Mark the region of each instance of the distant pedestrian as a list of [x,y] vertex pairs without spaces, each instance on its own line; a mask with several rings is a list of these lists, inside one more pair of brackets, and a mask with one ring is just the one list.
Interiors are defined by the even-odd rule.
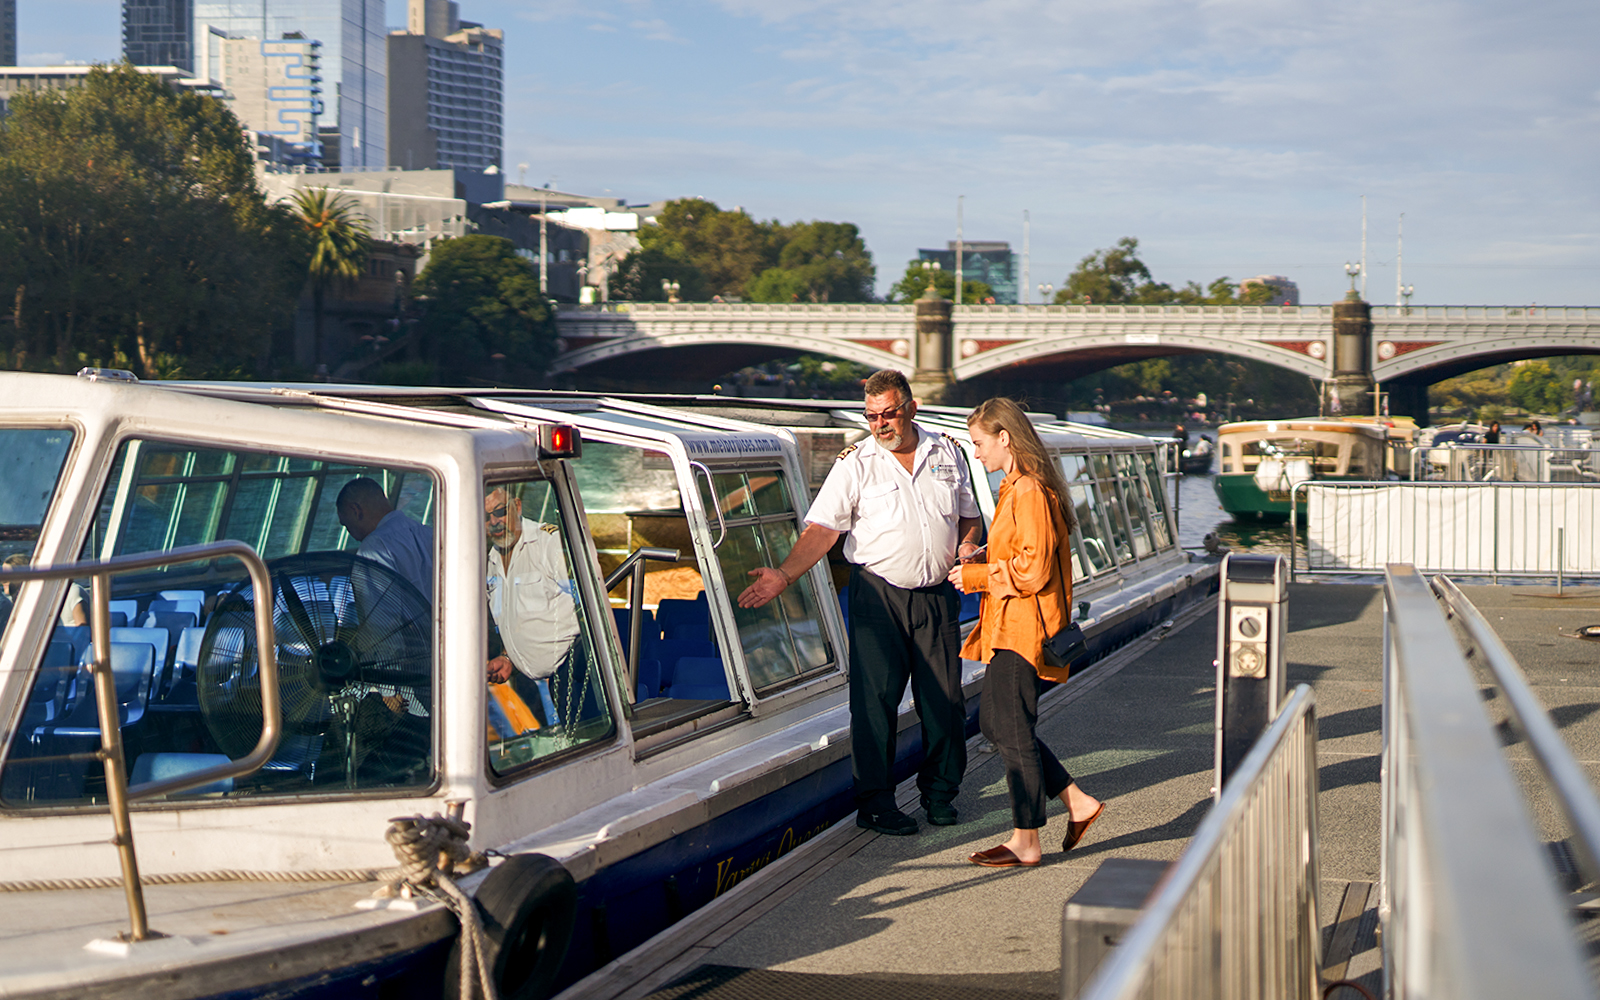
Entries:
[[1483,443],[1497,445],[1501,443],[1501,426],[1498,421],[1492,421],[1483,438]]
[[1038,699],[1042,680],[1066,680],[1065,671],[1052,671],[1041,660],[1042,644],[1072,620],[1072,581],[1068,540],[1074,521],[1068,488],[1022,408],[1009,399],[996,398],[979,405],[967,420],[976,455],[988,472],[1003,471],[985,559],[956,566],[948,578],[962,591],[983,594],[979,623],[970,635],[960,655],[988,663],[980,709],[981,731],[998,749],[1004,763],[1014,822],[1013,836],[1001,845],[969,855],[971,863],[989,867],[1036,866],[1043,857],[1039,830],[1045,826],[1047,797],[1058,797],[1068,809],[1068,824],[1062,850],[1072,849],[1104,810],[1104,804],[1081,789],[1036,732]]

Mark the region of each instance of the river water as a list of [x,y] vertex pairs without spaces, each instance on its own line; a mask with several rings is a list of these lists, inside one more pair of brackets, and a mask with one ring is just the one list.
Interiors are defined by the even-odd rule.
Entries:
[[1214,531],[1219,535],[1221,543],[1233,551],[1288,555],[1290,551],[1290,532],[1287,522],[1234,521],[1219,505],[1213,487],[1213,474],[1200,475],[1184,475],[1173,481],[1175,485],[1180,544],[1186,548],[1201,549],[1205,535]]

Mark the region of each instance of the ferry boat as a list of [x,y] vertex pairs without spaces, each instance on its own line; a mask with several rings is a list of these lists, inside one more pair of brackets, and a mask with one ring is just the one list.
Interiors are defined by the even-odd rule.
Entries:
[[[37,579],[10,583],[0,647],[0,880],[11,904],[0,919],[0,995],[77,997],[150,991],[164,997],[453,996],[464,955],[457,920],[437,893],[374,893],[397,860],[386,838],[395,817],[440,815],[459,821],[488,867],[453,878],[483,922],[487,967],[502,996],[542,997],[593,972],[851,811],[845,622],[828,566],[820,563],[771,606],[747,611],[732,603],[752,567],[780,563],[834,454],[866,429],[858,403],[734,409],[718,398],[629,398],[529,391],[223,383],[138,383],[129,376],[93,372],[77,377],[0,373],[0,437],[12,471],[0,489],[0,557],[19,553]],[[1216,567],[1178,549],[1155,441],[1041,418],[1039,428],[1066,472],[1084,529],[1072,539],[1092,649],[1106,651],[1215,588]],[[357,477],[375,482],[395,510],[431,531],[433,573],[417,580],[362,558],[337,509],[340,490]],[[539,565],[508,566],[546,587],[538,601],[497,601],[488,525],[519,518]],[[544,655],[527,699],[488,682],[489,655],[520,626]],[[898,770],[914,771],[918,738],[909,696],[901,707]],[[929,409],[918,420],[970,449],[961,412]],[[992,515],[995,483],[972,461],[981,506]],[[964,663],[972,723],[983,666]]]
[[1220,468],[1212,483],[1222,509],[1237,517],[1287,518],[1290,512],[1290,492],[1297,484],[1310,480],[1381,480],[1389,477],[1386,461],[1388,429],[1380,424],[1335,419],[1309,418],[1277,421],[1254,421],[1223,424],[1217,431]]
[[1182,448],[1178,458],[1178,468],[1181,473],[1187,475],[1205,475],[1211,472],[1215,456],[1215,450],[1211,440],[1203,435],[1198,435],[1193,443]]

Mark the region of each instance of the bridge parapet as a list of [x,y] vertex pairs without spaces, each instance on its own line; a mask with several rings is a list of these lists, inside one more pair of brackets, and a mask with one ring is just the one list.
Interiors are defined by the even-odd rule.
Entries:
[[1600,353],[1600,306],[1456,306],[1372,306],[1373,377],[1381,382],[1429,371],[1443,372],[1429,381],[1461,371],[1485,367],[1504,360],[1563,354]]

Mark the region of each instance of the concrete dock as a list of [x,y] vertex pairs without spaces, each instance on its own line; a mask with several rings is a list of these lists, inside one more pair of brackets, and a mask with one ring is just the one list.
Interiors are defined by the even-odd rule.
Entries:
[[[811,996],[1017,998],[1060,996],[1060,922],[1064,903],[1107,858],[1176,859],[1212,801],[1215,599],[1177,618],[1170,629],[1142,637],[1050,694],[1041,709],[1040,733],[1084,788],[1107,802],[1106,812],[1074,852],[1059,853],[1067,818],[1057,802],[1043,836],[1047,852],[1041,868],[1000,870],[973,867],[965,856],[1005,840],[1011,824],[1002,763],[976,738],[954,828],[924,825],[916,837],[877,836],[844,821],[564,995],[669,998],[807,997]],[[1376,993],[1381,977],[1375,932],[1379,849],[1379,762],[1382,715],[1382,589],[1373,585],[1301,583],[1290,587],[1288,683],[1313,686],[1319,725],[1321,918],[1327,979],[1356,978]],[[1600,644],[1559,635],[1600,621],[1600,589],[1478,585],[1465,591],[1506,641],[1592,778],[1600,778]],[[1558,842],[1566,835],[1525,750],[1503,729],[1509,760],[1528,790],[1547,841]],[[1491,720],[1504,719],[1491,685],[1481,676]],[[901,801],[917,819],[915,788],[902,788]]]

